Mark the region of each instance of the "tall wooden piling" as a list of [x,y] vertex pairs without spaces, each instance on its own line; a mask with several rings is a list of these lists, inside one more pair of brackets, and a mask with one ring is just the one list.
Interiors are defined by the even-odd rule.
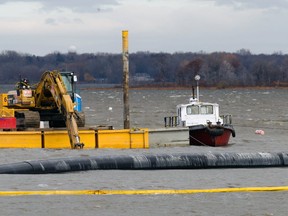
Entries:
[[127,30],[123,30],[122,33],[122,50],[123,68],[123,96],[124,110],[123,114],[124,124],[124,129],[129,129],[130,127],[130,122],[129,103],[129,62],[128,43],[128,32]]

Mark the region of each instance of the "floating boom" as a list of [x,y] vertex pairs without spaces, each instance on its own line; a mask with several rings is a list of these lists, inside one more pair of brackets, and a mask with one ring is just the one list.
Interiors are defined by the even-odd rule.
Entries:
[[202,169],[225,168],[249,168],[272,167],[288,167],[288,153],[283,152],[277,153],[210,153],[170,154],[160,154],[152,155],[154,154],[133,155],[111,156],[80,157],[56,159],[32,161],[25,161],[16,163],[0,165],[0,174],[38,174],[57,173],[90,170],[109,170],[113,169],[128,170],[140,170],[163,169]]

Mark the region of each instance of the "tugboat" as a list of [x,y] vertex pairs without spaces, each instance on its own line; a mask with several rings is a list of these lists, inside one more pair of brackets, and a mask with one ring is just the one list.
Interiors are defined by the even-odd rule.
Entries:
[[[192,99],[191,97],[188,104],[179,104],[176,108],[177,112],[177,116],[173,117],[168,117],[170,122],[172,122],[172,126],[183,127],[189,127],[189,141],[190,145],[196,145],[211,146],[215,147],[220,146],[227,146],[231,135],[235,138],[235,131],[232,125],[232,119],[231,115],[219,115],[219,104],[215,103],[201,102],[199,100],[199,90],[198,81],[200,80],[200,76],[196,74],[195,79],[197,83],[197,96],[195,99],[194,92],[194,88],[193,90]],[[165,127],[166,125],[167,119],[165,119]]]

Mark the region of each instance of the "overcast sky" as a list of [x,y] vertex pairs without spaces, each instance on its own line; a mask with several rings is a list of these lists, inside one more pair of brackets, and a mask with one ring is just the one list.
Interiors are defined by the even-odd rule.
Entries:
[[38,55],[42,56],[56,51],[67,53],[69,49],[76,49],[77,53],[96,53],[100,52],[115,53],[122,53],[122,30],[129,30],[129,53],[141,51],[158,52],[196,52],[203,51],[208,53],[218,51],[235,52],[243,48],[248,49],[255,54],[261,53],[270,54],[278,51],[288,55],[288,30],[287,26],[288,16],[288,0],[0,0],[0,52],[7,50],[14,50],[19,52]]

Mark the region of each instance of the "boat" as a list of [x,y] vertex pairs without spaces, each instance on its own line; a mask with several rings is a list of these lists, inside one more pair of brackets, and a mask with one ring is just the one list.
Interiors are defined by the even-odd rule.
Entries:
[[200,76],[196,74],[195,79],[197,82],[197,97],[195,97],[193,87],[193,94],[188,103],[184,104],[180,104],[176,106],[177,116],[171,117],[165,120],[165,126],[169,125],[170,126],[185,127],[189,127],[189,144],[192,145],[213,146],[214,147],[223,146],[227,146],[229,142],[231,135],[235,138],[236,134],[232,124],[232,117],[230,114],[224,115],[220,115],[220,111],[219,104],[216,103],[202,102],[199,99],[199,88],[198,81],[200,80]]
[[190,145],[204,145],[216,147],[221,146],[226,146],[228,145],[231,134],[234,138],[235,136],[235,131],[232,125],[215,125],[209,124],[207,125],[197,125],[189,127],[189,141]]

